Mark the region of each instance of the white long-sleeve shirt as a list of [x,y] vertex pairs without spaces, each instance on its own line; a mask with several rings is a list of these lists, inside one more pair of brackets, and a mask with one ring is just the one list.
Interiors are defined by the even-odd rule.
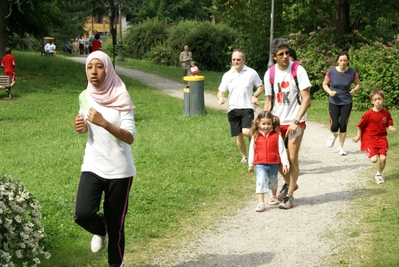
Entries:
[[[136,170],[131,151],[130,145],[121,141],[112,135],[102,127],[93,124],[86,120],[88,131],[88,139],[86,145],[83,163],[81,167],[82,172],[87,171],[92,172],[105,179],[113,179],[130,177],[136,175]],[[91,106],[103,115],[104,119],[117,126],[130,132],[135,139],[136,133],[136,127],[135,127],[133,110],[122,111],[106,107],[98,104],[91,97],[85,89],[79,97],[80,107],[79,113],[86,117]]]

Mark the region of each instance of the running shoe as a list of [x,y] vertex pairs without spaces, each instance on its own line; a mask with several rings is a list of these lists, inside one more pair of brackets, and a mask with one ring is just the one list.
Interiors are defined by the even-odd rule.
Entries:
[[245,157],[244,156],[240,162],[241,163],[247,163],[248,161],[249,160]]
[[337,137],[331,136],[327,141],[327,147],[330,148],[334,146],[335,141]]
[[375,180],[377,184],[380,184],[384,182],[384,180],[382,176],[380,175],[375,175]]
[[[288,192],[288,185],[285,183],[282,187],[277,196],[277,199],[281,201],[285,198]],[[298,185],[296,185],[294,189],[295,192],[298,188]]]
[[293,196],[287,195],[286,196],[283,200],[279,205],[279,208],[282,209],[291,209],[293,206],[293,198],[294,200]]
[[338,155],[343,156],[347,155],[347,154],[341,146],[338,150]]
[[91,250],[93,253],[97,253],[101,251],[105,248],[107,242],[106,237],[107,236],[94,235],[91,242]]

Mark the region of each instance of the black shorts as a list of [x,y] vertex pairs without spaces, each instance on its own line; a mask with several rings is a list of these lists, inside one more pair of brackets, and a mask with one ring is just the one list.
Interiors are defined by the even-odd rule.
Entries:
[[254,119],[254,110],[252,109],[234,109],[227,113],[230,126],[231,136],[235,136],[239,135],[242,131],[243,128],[251,128],[252,124],[252,122]]

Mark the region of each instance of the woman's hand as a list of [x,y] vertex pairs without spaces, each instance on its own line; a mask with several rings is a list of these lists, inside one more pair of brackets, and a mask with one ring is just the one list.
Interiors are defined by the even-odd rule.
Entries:
[[75,131],[79,133],[82,133],[87,132],[87,127],[84,121],[84,118],[82,114],[78,114],[75,118],[74,125]]
[[96,125],[104,128],[107,126],[108,122],[108,121],[103,118],[102,114],[93,108],[90,108],[90,109],[87,116],[87,120]]
[[330,89],[329,95],[332,97],[334,97],[336,95],[336,91],[331,91]]

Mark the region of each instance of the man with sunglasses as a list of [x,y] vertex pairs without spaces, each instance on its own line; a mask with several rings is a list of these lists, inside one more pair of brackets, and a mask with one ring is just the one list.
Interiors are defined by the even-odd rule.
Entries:
[[[297,77],[299,88],[297,88],[296,83],[291,71],[293,62],[289,59],[290,53],[290,49],[289,44],[285,38],[276,38],[272,43],[270,50],[272,57],[276,62],[273,88],[270,83],[270,69],[266,72],[264,78],[266,102],[265,100],[264,110],[272,112],[276,116],[280,118],[280,129],[283,139],[285,139],[290,166],[289,172],[284,175],[280,170],[285,182],[277,197],[281,202],[278,207],[284,209],[289,209],[293,207],[293,193],[298,188],[297,183],[299,172],[298,154],[306,125],[306,112],[311,100],[310,95],[310,89],[311,85],[305,69],[300,64],[297,69]],[[297,94],[300,94],[302,101],[298,102]]]
[[[245,65],[245,55],[241,50],[235,49],[232,54],[232,68],[224,74],[220,85],[217,97],[220,105],[222,105],[227,101],[224,97],[225,92],[229,91],[228,100],[228,118],[230,125],[230,132],[232,137],[236,136],[236,144],[242,156],[241,163],[247,162],[247,151],[244,136],[251,137],[250,129],[254,116],[254,112],[258,104],[258,97],[263,91],[263,84],[257,72],[253,69]],[[254,93],[254,88],[256,89]]]

